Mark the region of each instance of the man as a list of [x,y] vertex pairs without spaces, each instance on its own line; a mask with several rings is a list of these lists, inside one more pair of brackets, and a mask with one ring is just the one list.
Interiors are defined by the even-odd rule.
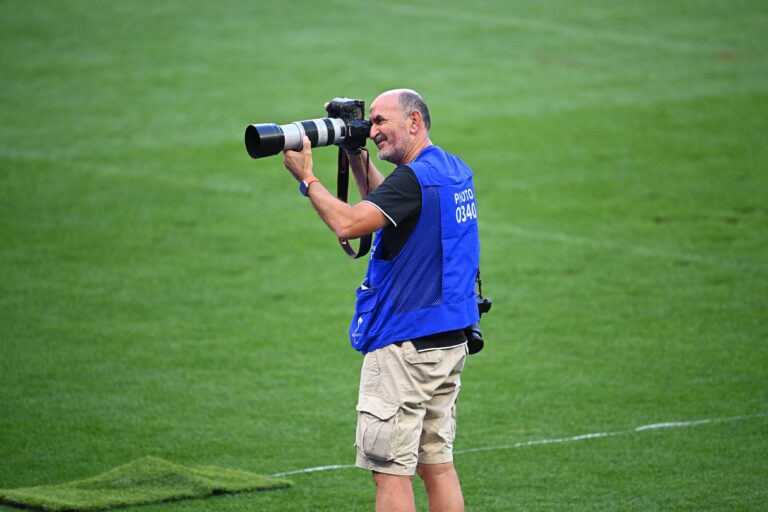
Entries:
[[321,217],[339,238],[351,239],[377,232],[365,281],[357,291],[356,312],[349,330],[352,346],[364,354],[358,402],[357,466],[371,470],[377,488],[376,510],[415,510],[411,476],[417,472],[425,483],[430,511],[460,511],[464,509],[462,492],[453,463],[452,448],[455,432],[455,408],[460,385],[460,376],[468,351],[464,329],[479,320],[474,288],[479,262],[479,242],[472,172],[461,160],[433,145],[429,138],[430,114],[421,96],[413,90],[401,89],[384,92],[370,106],[370,137],[378,148],[378,158],[398,166],[386,179],[369,160],[366,150],[347,149],[354,177],[364,200],[353,206],[336,199],[313,174],[310,142],[305,137],[303,151],[285,151],[285,167],[303,184],[301,188]]

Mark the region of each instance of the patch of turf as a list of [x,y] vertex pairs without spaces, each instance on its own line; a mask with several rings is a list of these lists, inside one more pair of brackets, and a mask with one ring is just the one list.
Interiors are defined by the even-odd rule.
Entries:
[[90,511],[123,506],[145,504],[191,498],[201,498],[213,495],[247,491],[264,491],[288,487],[293,484],[287,480],[268,477],[248,472],[211,466],[192,468],[172,463],[156,457],[144,457],[92,478],[58,485],[48,485],[0,491],[0,502],[23,507],[51,511]]

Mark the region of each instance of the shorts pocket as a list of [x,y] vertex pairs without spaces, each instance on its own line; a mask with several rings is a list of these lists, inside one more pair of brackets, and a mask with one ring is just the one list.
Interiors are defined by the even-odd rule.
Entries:
[[390,461],[395,459],[396,435],[396,415],[400,404],[376,395],[364,395],[360,394],[357,406],[358,420],[356,439],[356,445],[366,457],[383,461]]
[[429,364],[435,364],[440,363],[443,359],[446,352],[442,349],[430,350],[423,352],[418,352],[411,342],[404,343],[402,348],[405,361],[412,365]]

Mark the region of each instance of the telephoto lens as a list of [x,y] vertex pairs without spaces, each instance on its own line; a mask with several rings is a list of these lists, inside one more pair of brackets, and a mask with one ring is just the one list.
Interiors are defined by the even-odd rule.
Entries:
[[347,135],[348,127],[344,120],[339,118],[321,118],[296,122],[284,125],[268,124],[252,124],[247,127],[245,133],[245,143],[248,154],[255,159],[275,155],[285,150],[302,150],[304,136],[308,137],[312,147],[321,147],[342,142]]
[[313,148],[336,144],[348,150],[363,147],[370,133],[371,123],[364,119],[364,100],[337,97],[326,103],[326,111],[329,117],[295,122],[286,125],[266,124],[252,124],[247,127],[245,133],[245,144],[249,155],[255,159],[275,155],[285,150],[301,150],[303,146],[303,137],[307,136]]

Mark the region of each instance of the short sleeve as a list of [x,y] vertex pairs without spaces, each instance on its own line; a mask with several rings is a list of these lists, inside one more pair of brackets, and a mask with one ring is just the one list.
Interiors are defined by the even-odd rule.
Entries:
[[406,166],[400,166],[393,171],[376,189],[367,196],[364,200],[373,204],[382,211],[395,227],[409,218],[418,217],[421,209],[421,187],[417,178],[411,169]]

